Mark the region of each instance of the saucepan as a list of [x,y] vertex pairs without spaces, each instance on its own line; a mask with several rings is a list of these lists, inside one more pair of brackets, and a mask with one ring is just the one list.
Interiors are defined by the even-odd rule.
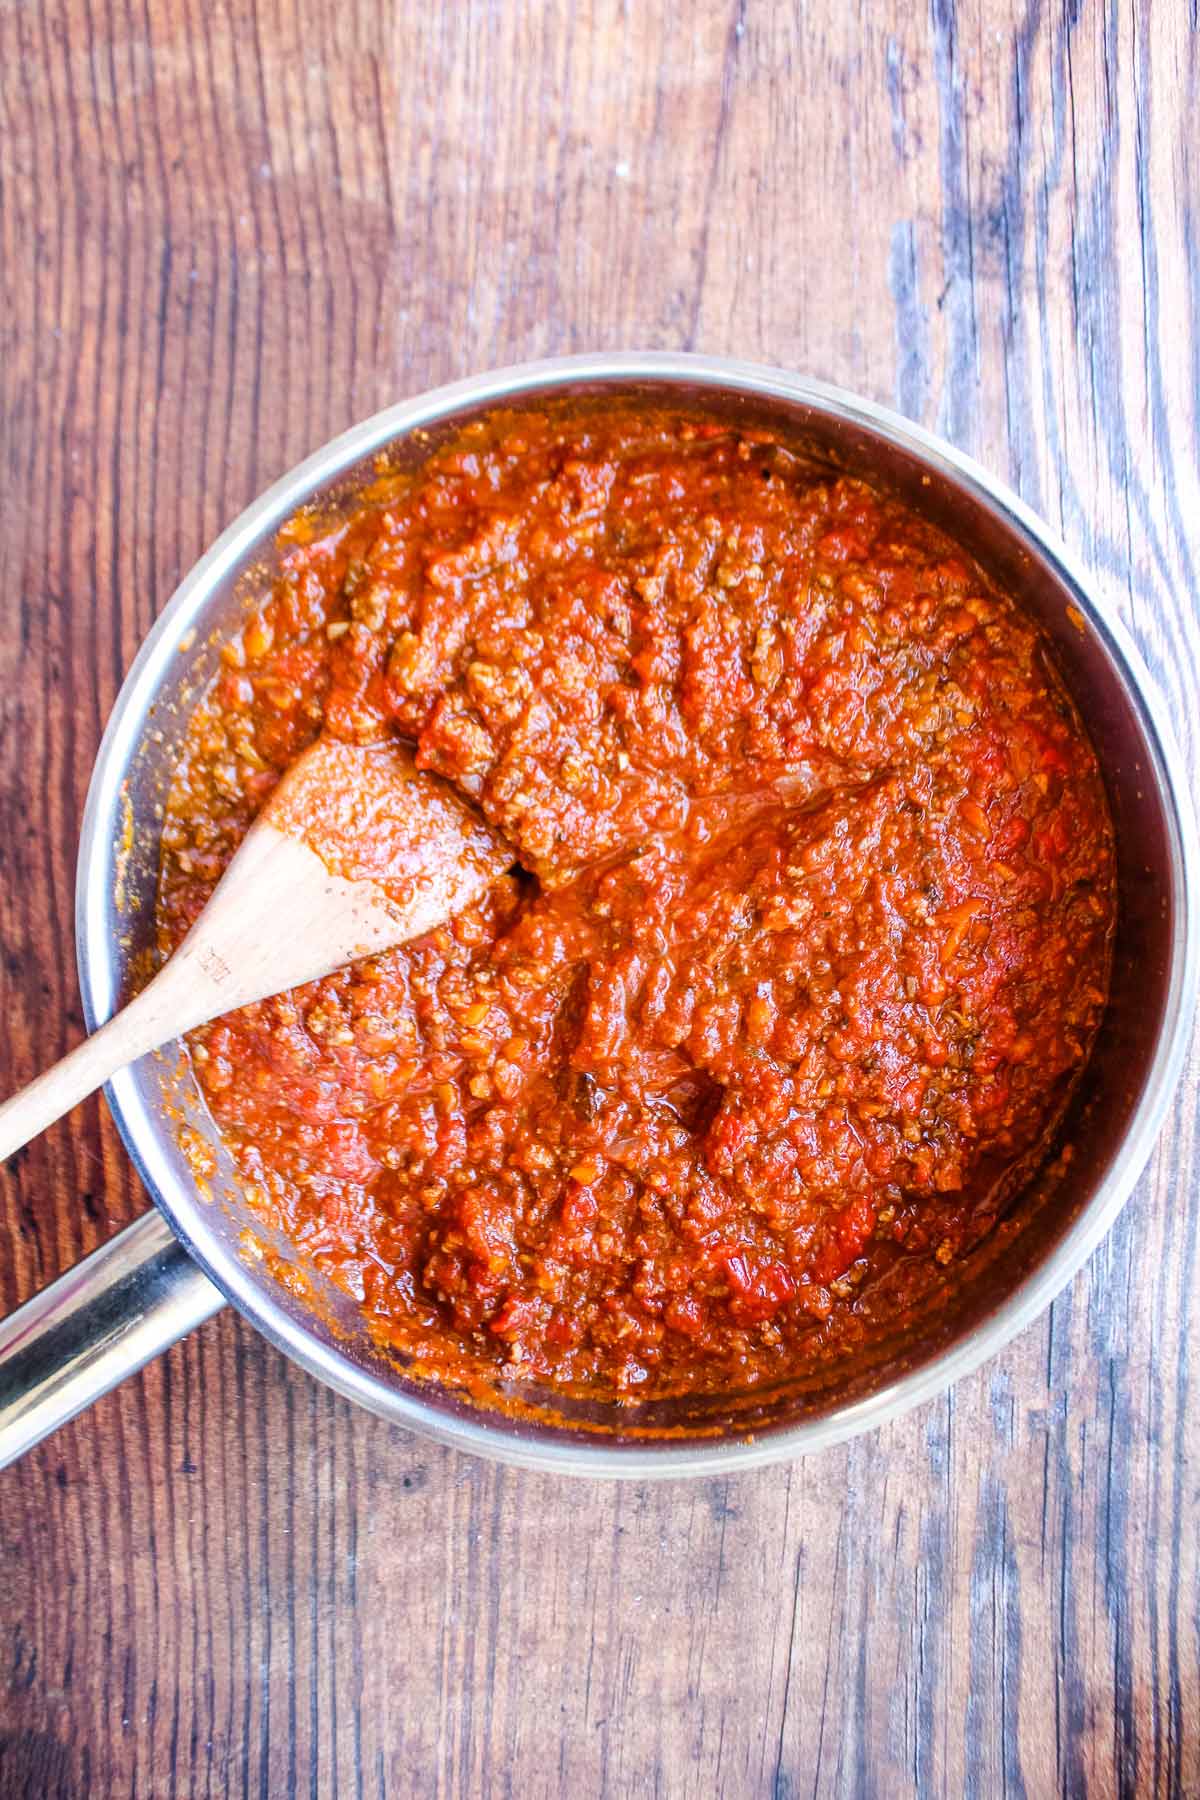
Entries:
[[640,1478],[726,1471],[804,1454],[880,1424],[934,1394],[997,1351],[1046,1307],[1108,1231],[1146,1161],[1185,1058],[1198,975],[1197,851],[1183,768],[1139,655],[1116,618],[1048,529],[1013,495],[962,454],[892,413],[820,383],[765,367],[699,356],[620,353],[545,361],[457,383],[384,411],[317,452],[249,508],[189,573],[143,646],[120,693],[99,752],[84,816],[78,864],[76,943],[85,1017],[93,1029],[119,1005],[151,945],[162,804],[188,713],[214,672],[220,648],[272,572],[278,527],[301,505],[350,491],[385,447],[419,460],[435,440],[488,408],[536,397],[622,391],[655,402],[684,400],[781,433],[815,464],[867,477],[932,514],[1042,623],[1092,736],[1106,779],[1119,845],[1119,916],[1111,999],[1090,1064],[1060,1131],[1060,1147],[954,1282],[868,1351],[771,1390],[619,1406],[523,1390],[513,1411],[482,1407],[470,1394],[423,1383],[371,1339],[347,1297],[324,1290],[287,1243],[264,1243],[181,1053],[146,1058],[113,1079],[107,1101],[155,1208],[0,1325],[0,1463],[10,1460],[229,1302],[300,1366],[376,1414],[456,1448],[547,1470]]

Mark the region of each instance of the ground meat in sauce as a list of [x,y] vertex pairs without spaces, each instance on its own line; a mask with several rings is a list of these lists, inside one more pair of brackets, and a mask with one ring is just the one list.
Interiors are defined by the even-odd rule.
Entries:
[[818,480],[770,438],[706,421],[612,404],[581,412],[507,412],[474,425],[412,472],[388,473],[337,518],[299,517],[284,533],[282,571],[192,724],[164,827],[160,924],[168,948],[193,919],[277,776],[321,728],[363,741],[396,731],[418,744],[418,760],[468,793],[517,848],[522,867],[444,932],[203,1028],[190,1040],[201,1087],[259,1209],[361,1303],[375,1333],[430,1367],[504,1367],[559,1384],[642,1395],[748,1386],[802,1369],[885,1267],[956,1259],[993,1217],[997,1182],[1038,1148],[1086,1058],[1104,1003],[1114,906],[1111,827],[1093,753],[1035,629],[949,542],[913,512],[852,480]]

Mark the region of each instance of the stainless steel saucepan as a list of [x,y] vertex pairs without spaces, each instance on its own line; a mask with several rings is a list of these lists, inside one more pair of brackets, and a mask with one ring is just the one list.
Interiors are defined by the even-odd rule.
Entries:
[[[370,1410],[449,1445],[529,1466],[605,1476],[664,1476],[731,1471],[824,1447],[896,1416],[977,1366],[1030,1322],[1076,1272],[1117,1216],[1148,1156],[1186,1055],[1198,966],[1197,852],[1184,775],[1168,724],[1132,642],[1060,544],[1019,500],[958,452],[890,412],[823,385],[769,368],[697,356],[622,353],[546,361],[461,382],[384,411],[316,453],[251,506],[189,573],[143,646],[122,689],[100,748],[83,822],[77,879],[76,950],[89,1029],[115,1010],[136,956],[151,940],[162,803],[190,708],[215,670],[219,647],[273,569],[276,530],[301,504],[352,489],[375,454],[391,445],[418,460],[435,439],[488,408],[540,396],[620,391],[652,401],[697,400],[729,417],[777,428],[816,462],[881,483],[934,516],[1044,625],[1099,753],[1117,826],[1120,912],[1111,1000],[1093,1058],[1062,1130],[1073,1149],[1023,1195],[1006,1225],[968,1263],[955,1290],[855,1362],[765,1392],[616,1408],[542,1395],[534,1417],[481,1410],[465,1395],[419,1383],[370,1341],[352,1304],[327,1290],[313,1311],[239,1242],[252,1221],[183,1057],[150,1057],[113,1080],[108,1103],[156,1208],[0,1324],[0,1465],[14,1458],[229,1301],[301,1366]],[[180,1112],[212,1147],[217,1174],[201,1183],[180,1144]]]

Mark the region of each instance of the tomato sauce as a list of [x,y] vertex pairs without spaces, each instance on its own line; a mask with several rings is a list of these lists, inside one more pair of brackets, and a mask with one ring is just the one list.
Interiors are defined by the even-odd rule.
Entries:
[[420,941],[219,1021],[190,1038],[197,1078],[258,1210],[360,1304],[375,1334],[429,1370],[500,1375],[623,1397],[747,1387],[796,1373],[823,1351],[885,1270],[901,1307],[907,1267],[954,1265],[998,1217],[999,1197],[1041,1152],[1086,1059],[1105,1002],[1114,905],[1112,828],[1094,754],[1037,629],[954,545],[911,509],[855,480],[821,478],[772,438],[702,417],[611,404],[496,413],[327,516],[302,514],[282,533],[280,570],[191,724],[164,825],[159,930],[166,950],[185,932],[279,775],[320,730],[360,743],[398,734],[505,834],[520,862],[477,907]]

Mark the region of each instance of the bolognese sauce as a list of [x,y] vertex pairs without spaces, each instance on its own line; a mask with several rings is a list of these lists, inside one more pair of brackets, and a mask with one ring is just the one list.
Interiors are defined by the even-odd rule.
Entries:
[[358,743],[398,734],[508,838],[515,864],[482,903],[421,940],[205,1026],[190,1038],[197,1078],[255,1209],[360,1304],[376,1336],[433,1371],[467,1366],[620,1397],[748,1387],[797,1372],[861,1306],[879,1272],[934,1260],[950,1269],[996,1217],[996,1193],[1039,1152],[1085,1062],[1105,1001],[1114,908],[1112,829],[1095,756],[1037,627],[954,544],[911,508],[857,480],[820,475],[770,435],[691,414],[614,403],[493,413],[406,468],[388,468],[336,512],[300,514],[281,534],[279,569],[191,722],[164,828],[159,918],[163,950],[179,942],[280,774],[320,731]]

